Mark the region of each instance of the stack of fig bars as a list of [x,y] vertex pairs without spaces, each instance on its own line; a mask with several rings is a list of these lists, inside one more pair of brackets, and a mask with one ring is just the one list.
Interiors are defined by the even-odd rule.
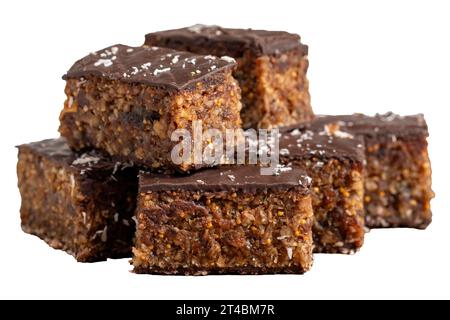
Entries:
[[[314,115],[311,107],[307,76],[308,49],[296,34],[281,32],[197,25],[193,27],[147,34],[144,46],[134,47],[118,44],[92,53],[76,62],[64,76],[67,98],[60,116],[60,138],[41,141],[19,146],[18,181],[22,198],[21,217],[23,231],[41,238],[54,248],[65,250],[83,263],[130,256],[135,273],[168,274],[233,274],[304,273],[311,268],[314,253],[356,253],[363,244],[365,232],[371,228],[407,227],[425,229],[431,221],[431,169],[427,151],[428,128],[422,115],[401,116],[391,113],[380,115]],[[227,156],[208,158],[205,154],[218,154],[217,141],[226,137]],[[257,155],[268,154],[275,163],[249,160],[256,144]],[[259,144],[264,132],[272,137],[263,149]],[[247,151],[238,162],[238,150]]]

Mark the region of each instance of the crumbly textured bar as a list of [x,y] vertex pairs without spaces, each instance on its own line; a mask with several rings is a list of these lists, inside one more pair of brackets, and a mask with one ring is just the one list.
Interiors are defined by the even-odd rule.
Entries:
[[230,274],[303,273],[309,269],[312,263],[312,232],[313,215],[309,190],[310,181],[303,171],[298,169],[275,176],[261,176],[259,166],[238,166],[201,171],[190,176],[179,177],[155,176],[141,172],[137,210],[137,231],[133,258],[134,272],[141,273],[184,274],[204,275],[213,273]]
[[285,32],[245,29],[230,29],[213,26],[196,25],[188,28],[164,31],[147,34],[145,44],[160,46],[203,54],[210,54],[220,56],[231,56],[237,60],[238,65],[234,75],[241,85],[243,106],[241,114],[244,128],[254,127],[267,128],[289,125],[310,120],[314,117],[310,103],[309,84],[307,77],[308,61],[307,57],[308,47],[301,43],[298,35]]
[[130,256],[135,226],[133,219],[137,190],[137,173],[135,169],[124,164],[114,163],[94,152],[78,155],[72,152],[63,139],[54,139],[19,146],[19,158],[17,167],[18,181],[22,202],[20,211],[23,231],[36,235],[48,243],[51,247],[64,250],[71,254],[80,262],[91,262]]
[[365,232],[364,228],[363,195],[363,168],[365,159],[362,139],[343,132],[302,130],[295,129],[282,134],[280,138],[280,162],[286,166],[284,169],[291,167],[304,169],[312,179],[312,202],[315,219],[313,230],[315,252],[326,253],[352,253],[356,251],[363,245]]
[[359,114],[339,116],[320,116],[312,125],[316,127],[335,126],[340,130],[364,137],[367,162],[365,182],[365,197],[366,225],[371,228],[402,227],[409,227],[423,229],[427,227],[431,221],[432,217],[430,202],[434,195],[431,186],[431,164],[428,156],[427,145],[428,129],[423,115],[401,116],[391,113],[372,117]]
[[114,157],[153,169],[186,171],[195,168],[193,156],[179,164],[175,164],[171,158],[171,150],[178,141],[171,141],[171,134],[177,129],[186,129],[192,134],[193,121],[201,119],[204,129],[213,128],[223,131],[241,127],[240,111],[241,107],[239,86],[232,76],[231,71],[235,64],[232,58],[219,58],[153,47],[130,47],[122,45],[116,45],[94,53],[76,62],[63,78],[67,80],[66,91],[67,99],[60,117],[61,121],[60,130],[62,136],[66,137],[71,148],[77,151],[93,147],[104,151]]

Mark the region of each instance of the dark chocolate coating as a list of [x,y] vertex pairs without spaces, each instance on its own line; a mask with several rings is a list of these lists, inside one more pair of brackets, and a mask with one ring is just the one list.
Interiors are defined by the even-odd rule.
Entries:
[[77,171],[81,171],[87,175],[91,173],[96,174],[102,171],[113,171],[115,166],[119,168],[127,167],[127,165],[113,161],[107,156],[98,152],[93,150],[86,153],[78,154],[72,151],[68,146],[64,138],[59,138],[57,139],[49,139],[18,146],[19,149],[28,149],[32,151],[36,154],[65,166],[69,167]]
[[302,194],[308,194],[311,181],[303,170],[295,168],[290,168],[275,175],[261,175],[260,166],[244,165],[239,166],[227,166],[211,169],[203,170],[188,176],[177,176],[157,175],[141,172],[139,176],[140,190],[144,192],[151,191],[177,191],[181,190],[192,191],[206,191],[217,192],[224,191],[228,192],[237,191],[251,192],[256,190],[279,189],[283,189],[297,187]]
[[207,81],[214,74],[221,71],[235,67],[235,62],[232,58],[224,57],[204,56],[186,52],[177,51],[165,48],[149,47],[131,47],[118,44],[93,53],[77,61],[63,77],[66,80],[72,78],[80,78],[88,76],[93,76],[130,83],[139,83],[151,86],[164,87],[180,90],[184,89],[193,85],[200,81]]
[[383,134],[402,135],[416,134],[428,136],[428,128],[425,120],[423,114],[405,116],[401,116],[393,113],[387,113],[385,114],[378,114],[373,117],[360,114],[333,116],[319,116],[316,120],[317,125],[323,125],[331,122],[335,122],[340,126],[341,130],[345,130],[354,134],[374,135],[379,132]]
[[299,50],[303,55],[307,55],[308,51],[308,47],[300,42],[300,37],[299,35],[281,31],[274,31],[243,29],[236,29],[222,28],[218,26],[195,25],[191,27],[150,33],[146,35],[146,44],[164,46],[172,48],[183,47],[191,47],[192,49],[196,47],[213,48],[215,52],[221,52],[222,55],[228,55],[237,58],[243,55],[246,51],[250,51],[257,56],[266,55],[277,55],[295,49]]
[[292,130],[282,134],[280,138],[280,156],[296,159],[307,159],[313,157],[320,159],[346,159],[357,162],[364,162],[365,156],[364,141],[362,137],[350,135],[343,133],[339,133],[336,135],[325,132],[327,131],[297,130]]
[[423,114],[402,116],[389,112],[385,114],[377,114],[374,116],[368,116],[363,114],[341,115],[316,115],[316,118],[310,123],[282,128],[281,131],[289,131],[295,128],[299,128],[301,130],[310,129],[314,131],[321,131],[326,125],[333,124],[337,124],[341,130],[355,135],[374,136],[379,134],[386,135],[402,136],[411,135],[428,136],[428,128]]

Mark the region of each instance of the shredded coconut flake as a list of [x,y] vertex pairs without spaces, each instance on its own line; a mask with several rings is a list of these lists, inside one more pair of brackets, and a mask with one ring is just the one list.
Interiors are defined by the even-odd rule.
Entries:
[[139,73],[139,69],[137,67],[133,66],[132,69],[133,69],[131,73],[131,75],[137,75],[135,74]]
[[227,56],[222,56],[220,59],[225,61],[229,63],[234,63],[236,62],[234,58]]
[[334,136],[339,137],[337,138],[352,139],[355,137],[353,135],[347,132],[343,132],[343,131],[338,130],[334,132]]
[[143,69],[146,70],[150,69],[148,68],[151,67],[151,62],[148,62],[141,65],[142,70]]
[[171,59],[172,64],[176,64],[179,60],[180,55],[179,57],[179,55],[175,55],[172,60]]
[[293,256],[293,251],[292,247],[287,247],[287,253],[289,260],[291,260]]
[[169,67],[167,68],[159,69],[155,69],[153,73],[154,76],[158,76],[161,73],[167,72],[171,70],[171,68]]
[[282,165],[278,164],[274,169],[273,171],[273,175],[280,175],[282,173],[288,172],[292,170],[292,167]]
[[100,59],[94,63],[94,66],[98,66],[103,65],[105,67],[110,67],[113,63],[111,59]]
[[83,154],[82,156],[76,159],[72,162],[72,165],[82,165],[94,163],[94,164],[101,160],[100,159],[100,158]]

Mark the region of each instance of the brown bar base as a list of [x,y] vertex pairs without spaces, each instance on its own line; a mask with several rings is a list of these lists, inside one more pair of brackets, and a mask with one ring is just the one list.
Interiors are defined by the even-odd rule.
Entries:
[[154,177],[141,173],[138,205],[136,213],[138,223],[133,260],[134,269],[137,273],[190,274],[196,275],[215,274],[303,273],[309,269],[312,263],[312,236],[311,231],[313,216],[309,191],[307,185],[299,185],[299,181],[306,181],[298,170],[293,170],[290,177],[278,176],[259,176],[259,167],[240,166],[233,169],[210,169],[185,178]]
[[21,211],[22,228],[26,232],[37,236],[54,248],[64,250],[81,262],[91,262],[130,256],[135,226],[132,219],[137,189],[137,173],[133,168],[111,162],[97,154],[92,153],[79,156],[71,152],[63,139],[55,139],[19,146],[19,159],[17,167],[19,189],[22,197]]

